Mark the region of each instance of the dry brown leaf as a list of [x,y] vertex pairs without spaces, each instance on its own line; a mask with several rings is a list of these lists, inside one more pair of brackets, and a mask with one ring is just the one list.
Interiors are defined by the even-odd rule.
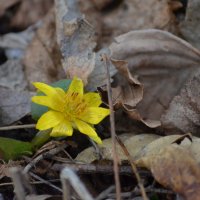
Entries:
[[166,147],[169,146],[174,143],[178,140],[182,140],[186,137],[188,137],[187,133],[186,135],[173,135],[161,137],[153,141],[147,145],[136,155],[137,163],[138,165],[142,166],[143,161],[142,161],[144,157],[148,157],[147,158],[157,155],[160,151],[161,150]]
[[56,81],[61,78],[64,78],[65,76],[62,69],[60,61],[61,61],[61,57],[59,53],[59,50],[57,46],[55,32],[55,24],[54,13],[52,9],[45,18],[42,27],[38,29],[33,39],[26,52],[24,60],[25,69],[26,77],[29,83],[29,87],[33,90],[33,87],[31,83],[35,81],[41,81],[47,83],[55,82]]
[[12,17],[11,26],[23,29],[37,22],[45,16],[48,11],[53,5],[53,0],[47,0],[49,1],[43,0],[33,0],[29,1],[25,0],[21,0],[21,1],[17,10],[16,14]]
[[5,49],[16,49],[25,50],[32,39],[36,29],[39,27],[39,24],[36,24],[31,26],[25,30],[21,32],[15,33],[11,33],[5,34],[1,36],[0,37],[0,47]]
[[7,89],[0,87],[0,111],[0,126],[3,126],[8,125],[20,119],[30,112],[30,96],[29,92],[25,91],[19,91]]
[[0,65],[0,87],[8,88],[12,90],[16,90],[20,91],[24,90],[27,86],[27,82],[24,75],[23,67],[21,61],[17,60],[9,60],[4,63],[5,64]]
[[7,1],[1,1],[0,4],[0,17],[3,15],[6,10],[7,9],[12,6],[21,1],[22,0],[11,0]]
[[144,164],[146,168],[150,169],[155,179],[161,184],[166,187],[170,188],[174,191],[182,195],[185,200],[199,200],[200,194],[200,168],[195,160],[188,150],[184,149],[179,146],[174,144],[175,145],[168,146],[164,148],[158,153],[155,155],[150,155],[152,156],[142,158]]
[[112,62],[118,71],[122,76],[120,76],[120,85],[116,88],[112,88],[113,102],[114,106],[117,107],[123,107],[128,110],[130,109],[128,108],[133,108],[142,100],[143,96],[143,87],[141,83],[136,78],[131,75],[129,70],[128,67],[128,63],[125,61],[116,60],[112,60]]
[[[137,154],[148,144],[160,137],[160,136],[152,134],[145,134],[135,135],[132,133],[128,134],[123,134],[118,137],[122,140],[122,141],[126,147],[130,154],[133,158],[134,159]],[[95,148],[89,147],[77,155],[76,160],[86,163],[90,163],[98,159],[97,155],[94,149]],[[109,139],[107,139],[103,140],[103,144],[99,146],[102,157],[102,159],[111,160],[113,160],[112,147],[112,142],[110,137]],[[119,145],[117,143],[117,147],[118,157],[120,161],[127,161],[128,159]]]
[[[87,81],[89,75],[94,68],[95,62],[95,53],[92,52],[95,46],[94,37],[93,38],[94,33],[91,26],[78,11],[76,2],[67,1],[67,6],[63,0],[56,1],[56,5],[57,41],[61,48],[61,52],[64,59],[63,62],[63,67],[66,73],[69,78],[73,78],[74,76],[78,76],[83,80],[86,85]],[[65,10],[64,8],[65,5]]]
[[195,135],[199,136],[200,116],[199,112],[200,110],[200,92],[199,88],[200,78],[200,71],[199,69],[196,73],[181,91],[179,95],[175,96],[166,112],[162,117],[162,124],[164,128],[169,132],[167,133],[181,131],[185,133],[190,132]]
[[[181,142],[178,142],[179,146],[180,146],[189,151],[194,158],[197,163],[200,164],[200,138],[198,138],[194,136],[190,137],[192,138],[185,137]],[[175,143],[177,143],[176,141]]]
[[199,35],[200,29],[199,19],[200,1],[198,0],[188,0],[188,2],[187,6],[185,19],[180,25],[180,29],[181,33],[185,39],[191,43],[191,44],[200,49],[200,33]]
[[[82,79],[87,86],[88,90],[94,89],[98,86],[103,85],[106,81],[106,72],[100,57],[101,52],[95,54],[95,50],[96,45],[95,38],[96,38],[94,29],[85,18],[79,11],[78,5],[76,1],[70,0],[65,1],[63,0],[59,0],[55,2],[56,8],[56,21],[57,37],[57,41],[60,46],[63,59],[62,65],[65,72],[68,78],[73,78],[75,75]],[[110,74],[113,75],[112,69]]]
[[151,128],[155,128],[159,126],[160,126],[160,122],[157,120],[155,120],[143,119],[137,109],[135,109],[136,105],[142,100],[143,96],[143,87],[141,83],[137,80],[137,78],[132,76],[129,70],[127,62],[122,60],[116,60],[112,59],[112,62],[118,71],[118,77],[114,80],[120,84],[115,88],[115,87],[112,88],[112,92],[113,104],[115,108],[116,109],[122,107],[128,113],[129,117],[135,120],[143,122],[146,125]]
[[[176,20],[172,10],[173,6],[169,2],[168,0],[159,1],[155,0],[133,0],[135,1],[129,0],[119,2],[106,0],[102,1],[96,0],[94,1],[79,1],[81,11],[86,15],[86,19],[94,26],[97,31],[98,46],[105,46],[114,40],[112,39],[119,35],[127,32],[131,30],[137,30],[151,28],[155,28],[169,31],[177,34]],[[100,11],[102,9],[106,9],[108,8],[107,12]]]
[[113,0],[94,0],[90,2],[93,3],[94,3],[95,7],[100,10],[101,10],[109,6],[113,3]]
[[13,161],[11,160],[7,163],[0,164],[0,179],[4,178],[5,177],[9,177],[11,178],[10,170],[9,169],[13,167],[21,167],[23,163],[23,161]]
[[[128,61],[128,67],[131,74],[138,75],[138,79],[144,86],[144,96],[141,102],[136,107],[140,115],[133,112],[132,115],[135,118],[141,115],[143,119],[160,120],[160,118],[174,96],[177,95],[180,89],[192,74],[196,73],[197,68],[200,63],[200,52],[188,43],[181,39],[167,32],[158,30],[144,30],[140,31],[132,31],[116,38],[116,42],[110,46],[111,56],[112,59]],[[121,82],[121,74],[118,73],[114,78],[115,84],[120,86]],[[135,104],[130,104],[128,108],[134,108]],[[128,86],[128,78],[126,86]],[[121,67],[125,67],[125,65]]]

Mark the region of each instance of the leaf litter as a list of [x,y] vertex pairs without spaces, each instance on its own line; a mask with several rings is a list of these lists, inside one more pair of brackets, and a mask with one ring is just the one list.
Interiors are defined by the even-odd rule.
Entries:
[[[146,168],[146,172],[150,173],[151,179],[147,175],[143,177],[146,192],[149,185],[152,189],[147,195],[150,199],[156,194],[156,199],[175,199],[175,194],[180,195],[182,199],[199,199],[199,165],[200,161],[199,144],[199,74],[200,55],[198,31],[198,2],[194,0],[189,0],[187,6],[181,1],[122,1],[116,2],[108,0],[102,1],[83,1],[62,0],[45,2],[41,1],[39,5],[35,0],[32,6],[26,1],[19,0],[3,4],[0,9],[0,18],[6,19],[6,12],[12,12],[11,19],[2,32],[4,33],[13,27],[18,27],[21,31],[34,23],[38,22],[35,29],[29,29],[21,34],[13,33],[3,34],[0,39],[0,45],[7,60],[1,66],[0,81],[1,91],[0,106],[1,114],[0,118],[1,126],[9,125],[25,121],[29,123],[30,101],[31,82],[40,81],[47,83],[51,83],[63,78],[72,78],[76,75],[83,80],[87,90],[95,90],[99,87],[105,104],[107,104],[106,74],[102,54],[109,56],[111,64],[110,73],[112,84],[113,103],[115,110],[117,133],[131,156],[131,160],[124,155],[120,145],[117,145],[118,159],[119,166],[126,166],[133,162],[138,168],[139,174],[141,175],[140,167]],[[102,146],[91,145],[85,142],[85,137],[78,134],[68,138],[66,147],[58,151],[56,145],[44,152],[42,148],[35,151],[32,158],[22,157],[22,168],[38,158],[42,158],[35,163],[35,168],[31,168],[31,173],[34,172],[47,187],[36,188],[42,196],[29,194],[26,198],[39,198],[43,199],[56,198],[57,192],[50,191],[52,186],[50,179],[59,177],[52,167],[53,162],[62,168],[66,162],[75,168],[77,173],[82,164],[91,167],[90,163],[103,166],[110,166],[113,160],[112,145],[110,137],[110,129],[107,118],[103,123],[96,127],[103,140]],[[90,192],[96,196],[113,184],[113,180],[109,182],[110,172],[105,171],[104,176],[93,175],[94,177],[82,174],[81,179]],[[129,188],[137,188],[136,178],[130,173],[126,177],[120,173],[122,193],[122,199],[126,199],[124,191],[129,191],[129,197],[141,197]],[[155,191],[168,188],[172,191],[167,190],[164,195]],[[13,151],[15,146],[10,145],[7,154]],[[48,155],[54,148],[57,153]],[[29,13],[24,21],[24,13]],[[5,145],[0,145],[0,149],[4,148],[5,153]],[[105,191],[104,198],[109,198]],[[16,6],[16,14],[12,6]],[[186,9],[186,15],[181,11]],[[3,182],[5,177],[2,171]],[[1,188],[0,192],[6,195]],[[156,184],[152,184],[153,178]]]

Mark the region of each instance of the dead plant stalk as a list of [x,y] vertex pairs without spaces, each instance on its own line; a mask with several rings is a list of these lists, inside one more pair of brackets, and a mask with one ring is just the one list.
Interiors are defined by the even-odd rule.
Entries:
[[121,191],[120,184],[119,173],[118,158],[116,148],[116,140],[115,135],[116,137],[115,125],[115,121],[113,109],[112,98],[112,93],[110,79],[110,75],[109,71],[110,65],[110,61],[106,55],[104,55],[106,54],[102,55],[103,60],[105,64],[107,79],[107,85],[108,97],[110,112],[110,116],[111,134],[112,143],[113,161],[114,175],[115,179],[116,189],[116,199],[119,200],[121,199]]

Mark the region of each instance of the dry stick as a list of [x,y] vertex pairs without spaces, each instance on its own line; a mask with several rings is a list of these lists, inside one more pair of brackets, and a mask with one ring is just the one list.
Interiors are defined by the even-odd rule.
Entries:
[[98,195],[95,199],[96,200],[102,200],[106,198],[114,189],[115,191],[115,185],[114,187],[113,185],[109,187]]
[[13,182],[14,188],[15,188],[14,191],[16,195],[17,200],[25,200],[26,198],[26,196],[27,190],[29,194],[34,194],[34,191],[27,179],[27,177],[23,175],[21,169],[16,167],[13,167],[8,170],[10,171]]
[[[42,181],[30,181],[29,183],[32,185],[37,185],[44,184],[44,182]],[[0,187],[8,186],[12,186],[15,184],[13,182],[9,182],[7,183],[0,183]],[[51,179],[53,180],[48,180],[48,182],[60,182],[60,179]]]
[[132,167],[134,173],[138,182],[139,187],[143,198],[144,200],[148,200],[148,197],[147,196],[143,185],[139,174],[136,167],[134,162],[131,157],[127,149],[123,143],[120,139],[120,138],[116,136],[116,138],[125,155],[126,155]]
[[88,191],[84,184],[82,182],[76,174],[70,169],[66,167],[66,168],[63,169],[60,175],[63,191],[63,200],[69,200],[71,197],[70,190],[70,186],[72,186],[75,191],[79,196],[82,200],[94,200],[90,193]]
[[40,181],[44,184],[48,185],[53,188],[57,190],[62,193],[62,189],[54,185],[48,181],[31,172],[29,174],[36,179]]
[[11,168],[10,171],[13,181],[13,182],[15,189],[14,191],[16,195],[16,199],[19,200],[24,200],[26,199],[26,195],[25,188],[24,188],[22,183],[21,185],[21,173],[19,169],[15,167],[16,168]]
[[105,54],[103,55],[102,56],[104,63],[105,61],[105,66],[107,74],[107,83],[108,97],[110,112],[110,117],[111,133],[112,145],[113,157],[114,173],[116,188],[116,192],[117,198],[115,199],[120,200],[121,198],[121,191],[120,184],[119,173],[118,160],[116,148],[116,137],[115,139],[116,134],[115,129],[115,121],[113,109],[112,98],[112,94],[110,80],[110,75],[109,71],[110,63],[108,58]]
[[[153,193],[166,194],[175,194],[173,191],[165,189],[155,188],[156,189],[150,188],[146,188],[146,192],[150,193],[155,192]],[[141,192],[140,189],[135,189],[134,191],[130,192],[126,192],[122,193],[122,197],[126,198],[134,195],[137,196],[135,195],[140,195]],[[113,193],[109,193],[107,196],[107,198],[115,198],[116,196],[117,195]]]
[[36,124],[29,124],[25,125],[16,125],[10,126],[0,127],[0,131],[12,130],[17,129],[33,128],[35,128]]
[[[69,163],[62,164],[56,163],[50,168],[56,171],[60,171],[64,168],[66,167],[71,169],[76,172],[80,174],[86,174],[97,173],[101,173],[105,174],[105,173],[109,174],[113,174],[113,166],[109,165],[95,164],[72,163],[68,162]],[[120,166],[119,169],[119,173],[122,174],[127,175],[131,175],[132,177],[133,172],[132,167],[129,165],[125,166]],[[150,172],[146,170],[142,170],[142,168],[139,172],[140,176],[145,177],[152,177]]]
[[25,174],[29,172],[30,169],[34,166],[41,160],[48,157],[48,158],[53,156],[61,151],[66,147],[69,145],[65,144],[63,145],[62,145],[53,149],[48,151],[49,152],[44,152],[46,153],[42,154],[35,158],[24,168],[23,173],[25,173]]

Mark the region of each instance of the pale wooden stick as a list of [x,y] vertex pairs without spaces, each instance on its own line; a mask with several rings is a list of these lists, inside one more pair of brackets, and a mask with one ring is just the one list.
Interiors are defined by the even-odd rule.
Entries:
[[18,125],[8,126],[0,127],[0,131],[12,130],[17,129],[33,128],[35,128],[36,124],[29,124],[25,125]]
[[68,168],[64,168],[61,173],[60,176],[62,184],[63,192],[63,200],[70,200],[71,198],[71,193],[70,195],[71,189],[70,191],[70,186],[72,186],[75,191],[79,196],[82,200],[94,200],[92,196],[90,194],[77,175],[72,170]]

